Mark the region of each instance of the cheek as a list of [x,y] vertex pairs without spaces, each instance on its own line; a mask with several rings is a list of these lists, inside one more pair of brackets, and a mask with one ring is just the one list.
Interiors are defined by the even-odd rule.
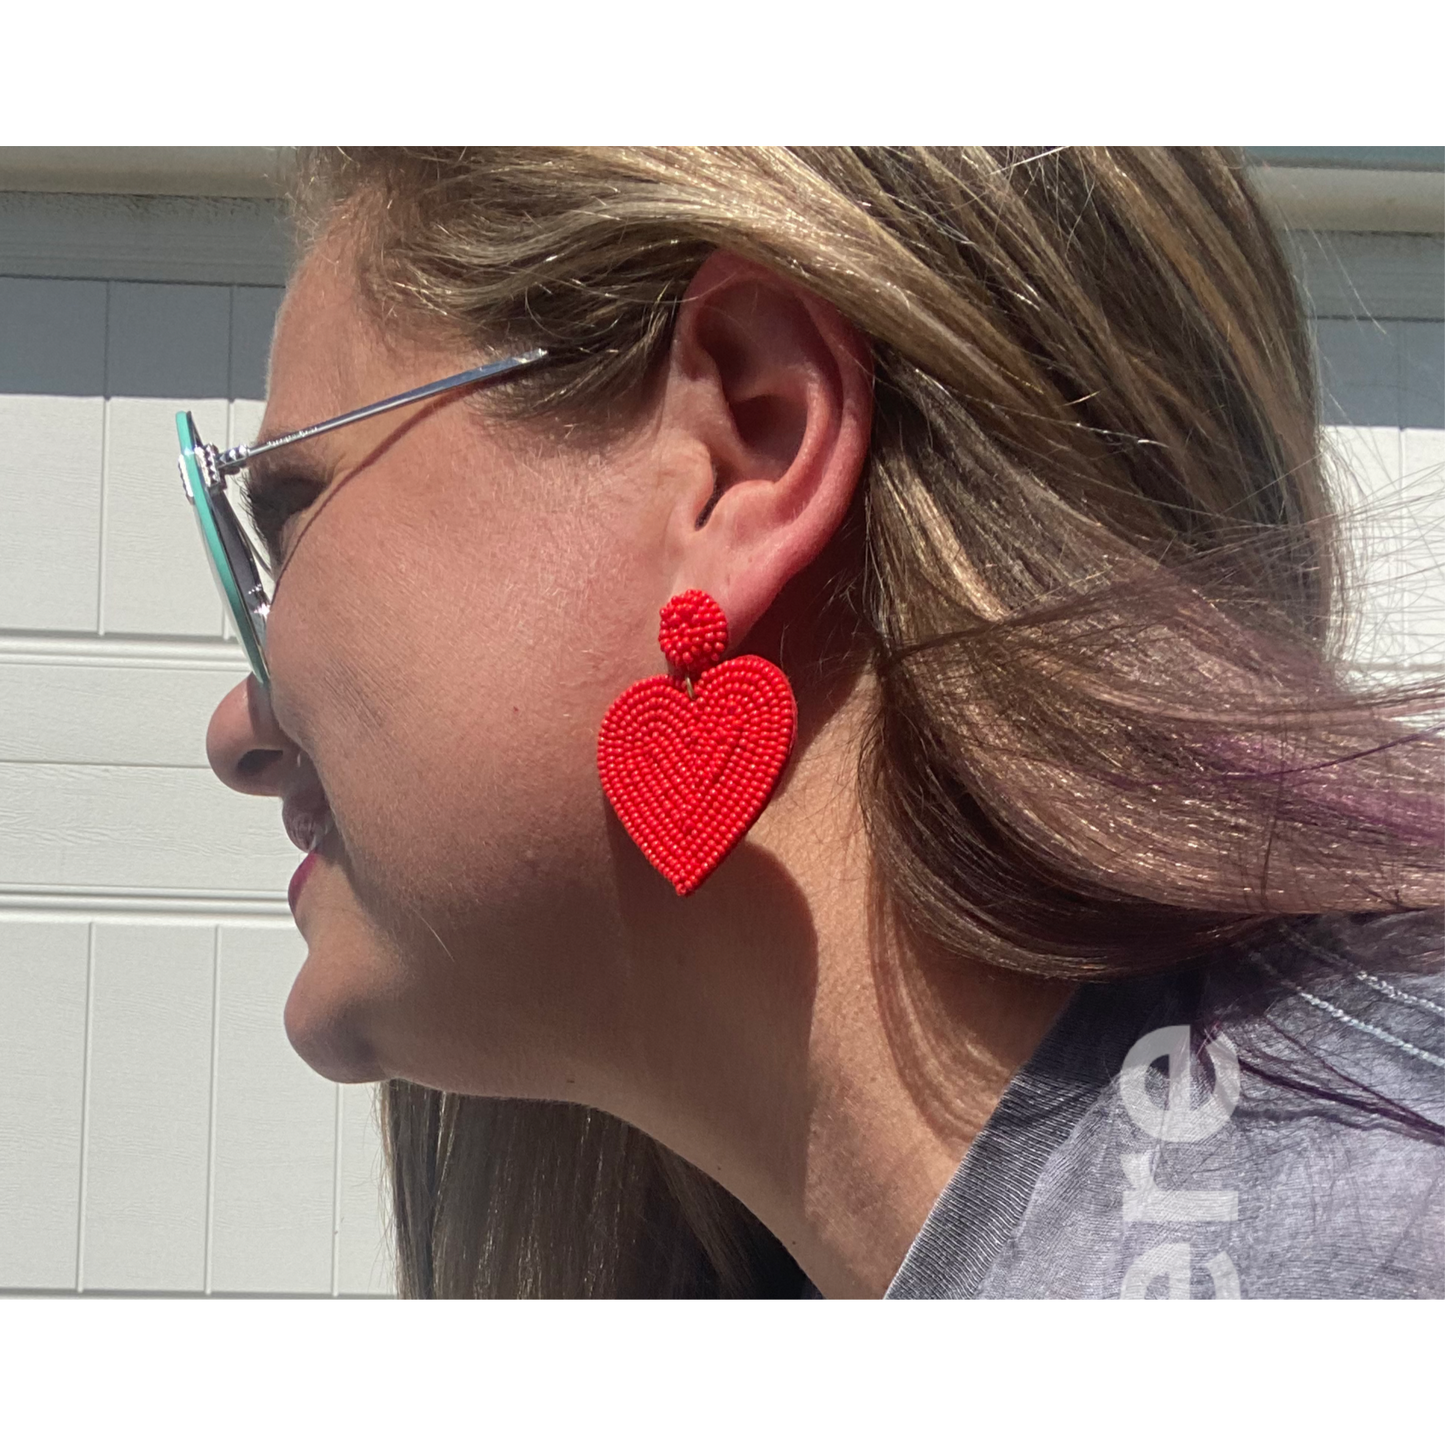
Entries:
[[627,684],[662,663],[637,649],[656,604],[649,589],[616,565],[616,544],[584,546],[572,519],[490,520],[450,514],[447,528],[409,514],[366,515],[341,510],[340,497],[325,521],[307,537],[278,595],[269,635],[279,716],[316,763],[364,894],[405,900],[412,907],[451,909],[536,887],[546,873],[604,865],[607,826],[595,766],[596,730],[609,703]]

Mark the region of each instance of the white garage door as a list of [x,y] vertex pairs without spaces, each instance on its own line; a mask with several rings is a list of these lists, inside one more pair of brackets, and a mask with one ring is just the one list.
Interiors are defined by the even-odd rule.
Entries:
[[1327,233],[1293,239],[1299,270],[1315,314],[1326,443],[1334,451],[1336,491],[1344,508],[1362,505],[1369,510],[1356,538],[1363,583],[1356,654],[1363,668],[1407,673],[1445,668],[1445,240],[1441,236]]
[[298,856],[281,831],[276,802],[233,795],[206,768],[202,739],[211,708],[247,672],[204,562],[175,471],[174,410],[191,407],[205,435],[249,440],[260,416],[266,352],[285,267],[274,214],[264,202],[0,195],[0,1289],[347,1295],[389,1291],[372,1089],[334,1086],[311,1072],[288,1048],[280,1011],[303,952],[284,898]]
[[[266,347],[285,266],[273,213],[264,202],[0,194],[0,1290],[343,1294],[385,1293],[390,1279],[370,1090],[329,1085],[294,1058],[281,1031],[281,1007],[302,953],[283,896],[296,856],[280,831],[275,803],[232,795],[206,769],[201,742],[211,707],[246,671],[225,624],[175,477],[172,412],[190,406],[206,435],[248,440],[259,416]],[[1363,667],[1445,667],[1445,507],[1445,257],[1439,236],[1333,235],[1300,243],[1301,264],[1314,305],[1341,495],[1386,505],[1360,543],[1371,581],[1359,655]]]

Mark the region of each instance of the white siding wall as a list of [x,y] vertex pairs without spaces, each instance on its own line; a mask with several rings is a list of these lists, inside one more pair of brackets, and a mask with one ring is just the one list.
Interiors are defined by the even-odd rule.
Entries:
[[274,215],[263,203],[0,196],[0,1290],[373,1295],[391,1290],[372,1089],[332,1085],[310,1071],[288,1048],[280,1013],[305,949],[285,908],[285,885],[299,857],[281,832],[275,801],[243,798],[220,786],[205,764],[203,739],[211,708],[247,671],[225,622],[176,473],[173,411],[188,406],[216,441],[248,439],[260,419],[266,353],[283,274]]
[[1364,511],[1355,531],[1365,587],[1360,598],[1357,655],[1369,667],[1406,671],[1445,666],[1445,415],[1445,322],[1437,320],[1368,320],[1323,318],[1316,322],[1326,395],[1326,433],[1334,452],[1336,489],[1344,507],[1358,506]]
[[1325,443],[1333,457],[1336,492],[1343,510],[1360,514],[1353,531],[1361,571],[1355,654],[1362,669],[1406,672],[1445,667],[1445,242],[1439,235],[1312,233],[1291,236],[1290,247],[1315,319]]
[[[275,802],[232,795],[206,770],[202,739],[213,703],[246,672],[239,649],[230,639],[175,472],[174,409],[190,406],[205,433],[240,441],[254,432],[283,264],[274,221],[263,203],[0,196],[0,1290],[347,1295],[387,1292],[391,1284],[370,1089],[333,1086],[310,1072],[286,1045],[280,1011],[302,954],[283,897],[296,856],[280,831]],[[1348,236],[1312,239],[1299,260],[1315,304],[1328,427],[1342,496],[1375,506],[1358,544],[1369,563],[1360,665],[1393,668],[1445,665],[1445,267],[1439,238]]]

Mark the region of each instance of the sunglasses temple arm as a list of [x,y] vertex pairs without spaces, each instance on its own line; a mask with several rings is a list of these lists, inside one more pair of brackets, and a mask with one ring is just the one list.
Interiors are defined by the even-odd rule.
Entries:
[[258,445],[233,447],[221,454],[217,462],[218,473],[225,475],[241,470],[254,457],[427,398],[452,389],[489,380],[540,361],[549,354],[545,349],[537,348],[517,356],[504,359],[451,376],[342,415],[298,430]]

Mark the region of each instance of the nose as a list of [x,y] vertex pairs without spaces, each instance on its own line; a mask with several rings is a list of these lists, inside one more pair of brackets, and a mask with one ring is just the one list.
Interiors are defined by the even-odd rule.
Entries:
[[296,768],[301,749],[280,729],[265,693],[253,675],[227,693],[213,713],[207,732],[206,747],[209,764],[221,780],[240,793],[279,796],[283,779]]

